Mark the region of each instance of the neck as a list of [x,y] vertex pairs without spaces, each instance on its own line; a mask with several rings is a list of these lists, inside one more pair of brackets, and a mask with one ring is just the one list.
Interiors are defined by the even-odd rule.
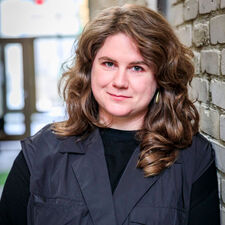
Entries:
[[110,128],[118,129],[119,130],[123,130],[132,131],[139,130],[142,128],[144,119],[144,116],[131,118],[132,117],[126,118],[128,117],[121,117],[111,116],[110,118],[105,116],[105,115],[100,114],[100,123],[105,125]]

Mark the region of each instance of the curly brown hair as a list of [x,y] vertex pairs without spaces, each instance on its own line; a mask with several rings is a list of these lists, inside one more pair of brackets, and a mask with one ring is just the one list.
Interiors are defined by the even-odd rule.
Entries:
[[157,105],[153,99],[149,105],[148,113],[146,114],[142,129],[137,134],[140,141],[140,156],[136,166],[142,168],[145,176],[152,176],[158,174],[164,169],[172,165],[177,158],[179,150],[184,148],[191,144],[193,135],[198,132],[199,124],[199,116],[197,111],[192,102],[188,97],[188,91],[187,87],[190,83],[194,74],[194,69],[192,61],[193,53],[180,43],[169,23],[159,14],[144,6],[132,5],[126,5],[121,7],[114,7],[103,10],[98,17],[88,23],[82,33],[78,42],[73,65],[64,73],[61,81],[64,85],[63,94],[67,106],[68,120],[62,122],[54,123],[53,129],[60,136],[78,135],[84,137],[93,130],[97,126],[102,127],[103,125],[99,123],[98,112],[98,105],[94,98],[91,90],[90,79],[92,64],[97,52],[102,46],[107,37],[121,32],[131,37],[135,43],[145,61],[154,68],[158,89],[160,93]]

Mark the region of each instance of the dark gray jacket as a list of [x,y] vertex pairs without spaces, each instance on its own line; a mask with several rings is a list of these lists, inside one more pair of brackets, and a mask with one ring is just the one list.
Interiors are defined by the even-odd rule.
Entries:
[[197,180],[211,164],[214,160],[214,153],[209,142],[204,137],[199,134],[194,136],[191,146],[181,151],[178,159],[170,168],[165,170],[157,176],[144,178],[142,170],[136,168],[139,152],[139,148],[136,149],[132,155],[113,195],[112,196],[102,142],[98,129],[94,130],[84,141],[76,141],[77,137],[73,136],[65,138],[57,138],[48,125],[35,135],[22,141],[22,149],[31,174],[30,183],[30,191],[31,193],[28,205],[28,225],[35,225],[127,225],[143,224],[148,225],[186,225],[188,221],[191,187],[193,182]]

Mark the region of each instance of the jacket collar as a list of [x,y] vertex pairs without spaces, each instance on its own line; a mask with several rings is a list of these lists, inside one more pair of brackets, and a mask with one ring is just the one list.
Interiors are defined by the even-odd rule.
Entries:
[[87,146],[92,144],[95,140],[94,140],[99,134],[98,129],[96,129],[92,132],[91,132],[89,136],[85,139],[80,140],[79,137],[75,136],[71,136],[63,138],[59,137],[58,140],[59,140],[59,144],[57,145],[58,151],[58,152],[65,153],[76,153],[85,154],[85,152],[87,148]]
[[[59,152],[64,153],[78,153],[79,155],[74,161],[72,166],[73,168],[74,174],[79,184],[94,223],[100,225],[121,225],[126,219],[132,209],[146,192],[155,184],[162,174],[152,177],[145,178],[141,169],[136,168],[136,166],[140,150],[139,147],[136,148],[129,161],[122,175],[113,195],[112,195],[107,166],[104,154],[104,147],[98,129],[96,129],[84,140],[80,141],[74,136],[69,137],[64,139],[58,144]],[[176,163],[182,163],[180,155]]]

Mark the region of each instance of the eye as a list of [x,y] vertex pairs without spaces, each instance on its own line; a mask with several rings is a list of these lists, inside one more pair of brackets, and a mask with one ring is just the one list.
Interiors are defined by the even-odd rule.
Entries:
[[107,67],[113,67],[114,65],[114,63],[112,62],[103,62],[103,64]]
[[145,70],[141,67],[139,66],[133,66],[131,69],[135,72],[141,72]]

